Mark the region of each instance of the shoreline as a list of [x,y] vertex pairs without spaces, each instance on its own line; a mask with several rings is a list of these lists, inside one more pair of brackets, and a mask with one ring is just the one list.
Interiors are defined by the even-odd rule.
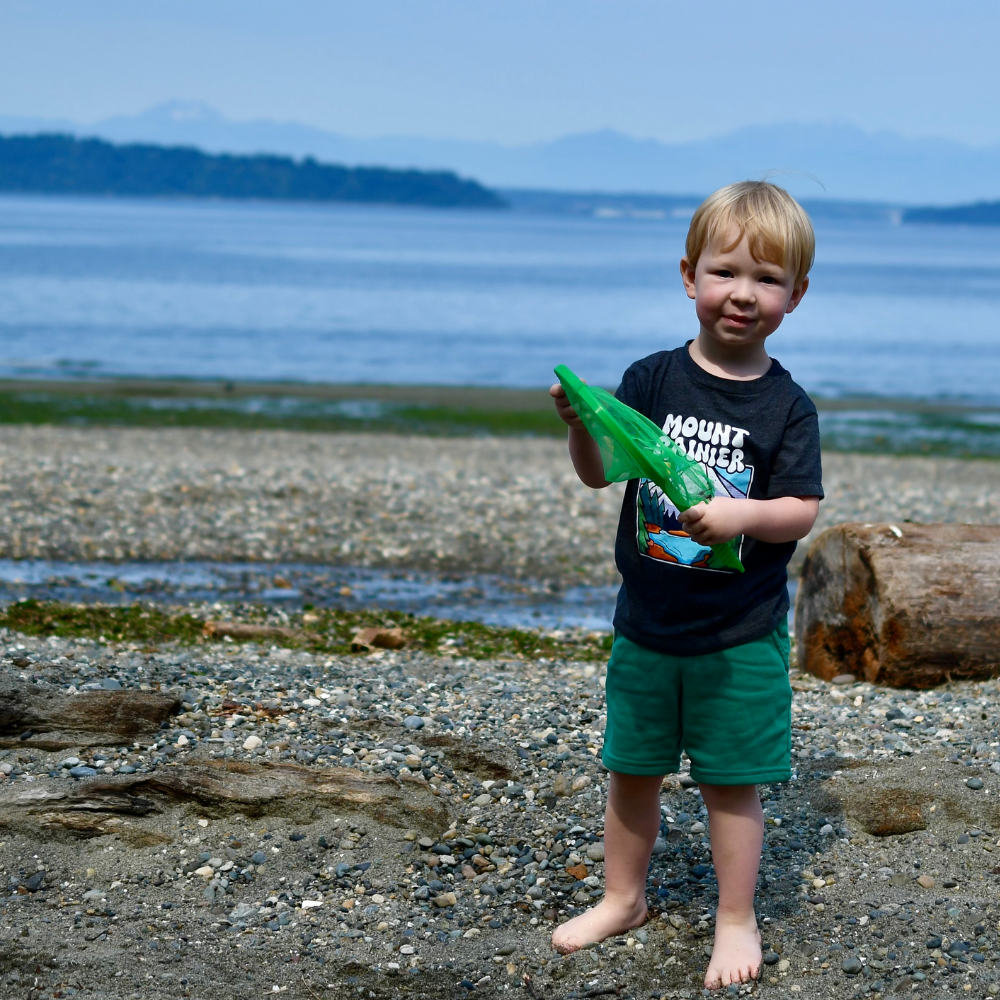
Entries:
[[[566,430],[553,409],[546,389],[459,386],[346,384],[172,379],[0,379],[0,425],[31,425],[158,428],[171,427],[351,433],[360,432],[452,437],[471,436],[563,438]],[[824,452],[939,456],[1000,459],[1000,404],[861,396],[816,400]]]
[[[201,560],[226,562],[309,563],[552,581],[560,586],[616,583],[613,548],[623,486],[593,492],[577,481],[561,441],[539,437],[447,437],[180,428],[97,428],[0,425],[0,559],[120,560]],[[790,570],[796,574],[812,537],[830,524],[847,521],[999,523],[1000,517],[994,462],[938,458],[832,454],[825,455],[826,496],[813,534],[799,545]]]

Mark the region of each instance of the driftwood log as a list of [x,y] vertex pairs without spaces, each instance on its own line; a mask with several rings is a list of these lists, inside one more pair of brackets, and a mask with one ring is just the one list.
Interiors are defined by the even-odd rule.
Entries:
[[195,760],[147,774],[103,776],[76,782],[39,782],[26,788],[0,786],[0,827],[50,837],[62,832],[76,839],[115,833],[138,844],[162,843],[164,828],[176,829],[173,820],[157,821],[156,817],[176,809],[196,809],[198,814],[222,818],[237,812],[249,817],[278,817],[308,824],[325,819],[335,810],[363,814],[389,826],[412,826],[436,831],[450,824],[448,800],[438,797],[422,778],[363,774],[351,768],[312,768],[286,763]]
[[827,680],[846,673],[884,685],[927,688],[951,679],[984,679],[1000,675],[1000,526],[945,524],[853,524],[842,524],[826,530],[811,545],[803,567],[795,606],[795,632],[799,667]]
[[180,699],[172,695],[131,690],[97,691],[68,695],[31,684],[0,687],[0,747],[30,747],[47,750],[128,744],[157,734],[162,723],[180,708]]

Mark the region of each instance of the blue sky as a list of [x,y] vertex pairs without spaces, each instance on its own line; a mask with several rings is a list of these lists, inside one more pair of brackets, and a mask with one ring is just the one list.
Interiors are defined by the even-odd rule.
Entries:
[[681,4],[660,0],[141,0],[89,1],[5,0],[0,7],[0,114],[68,118],[84,122],[138,112],[172,97],[204,101],[233,118],[263,117],[300,122],[359,136],[400,134],[526,142],[606,127],[672,142],[700,138],[756,123],[850,121],[870,130],[888,129],[910,136],[942,136],[977,144],[1000,142],[1000,117],[996,110],[1000,65],[994,50],[1000,33],[1000,5],[981,0],[944,4],[919,0],[714,2]]

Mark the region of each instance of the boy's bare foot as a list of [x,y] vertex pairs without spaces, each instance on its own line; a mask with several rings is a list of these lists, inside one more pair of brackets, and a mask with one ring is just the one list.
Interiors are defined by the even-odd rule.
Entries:
[[552,934],[552,944],[555,950],[562,954],[567,954],[639,926],[646,920],[647,910],[644,898],[640,897],[635,903],[606,898],[597,905],[560,926]]
[[753,914],[747,920],[717,915],[713,951],[705,978],[705,988],[713,990],[723,988],[733,983],[741,983],[756,979],[759,974],[762,959],[761,940]]

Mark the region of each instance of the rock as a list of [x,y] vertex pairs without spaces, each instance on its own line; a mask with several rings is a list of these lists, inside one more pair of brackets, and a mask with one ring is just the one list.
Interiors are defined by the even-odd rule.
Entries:
[[834,829],[832,825],[827,823],[822,826],[819,831],[820,836],[829,836],[834,833]]
[[252,854],[251,859],[252,864],[257,866],[264,865],[267,861],[267,855],[262,851],[257,851]]
[[92,889],[83,893],[81,898],[86,901],[97,901],[106,897],[106,895],[101,889]]
[[79,779],[79,778],[96,776],[97,772],[96,769],[88,766],[81,765],[70,768],[69,773],[71,777]]
[[933,877],[923,874],[916,879],[917,884],[926,889],[934,888],[936,883]]
[[585,774],[583,775],[579,775],[574,778],[571,785],[571,791],[575,793],[583,790],[587,788],[591,785],[592,781],[591,777]]
[[856,975],[862,972],[863,966],[860,960],[854,956],[850,956],[842,962],[842,968],[843,972],[850,976]]
[[690,825],[690,829],[692,833],[696,834],[705,833],[706,827],[704,823],[700,821],[696,821]]
[[780,960],[780,955],[773,951],[769,951],[764,954],[763,959],[764,964],[769,966],[777,964]]
[[1000,554],[1000,526],[957,524],[847,524],[826,529],[816,538],[806,556],[796,600],[795,629],[799,668],[828,680],[849,671],[875,684],[927,688],[948,680],[987,678],[997,675],[996,649],[1000,644],[1000,575],[995,570]]
[[482,793],[473,800],[474,804],[482,807],[490,805],[493,801],[491,796],[486,793]]
[[556,777],[553,783],[553,792],[556,796],[563,797],[570,795],[572,790],[571,779],[567,775],[560,773]]
[[604,841],[599,841],[595,844],[589,844],[587,847],[587,856],[592,861],[604,861]]
[[872,836],[887,837],[927,829],[924,807],[932,797],[926,792],[889,783],[888,776],[883,784],[883,778],[875,783],[854,783],[847,781],[825,782],[816,801],[817,808],[828,814],[843,811],[845,815]]
[[404,719],[403,724],[406,729],[413,730],[419,730],[423,728],[425,724],[425,720],[421,717],[416,715],[410,715]]
[[457,903],[457,895],[453,892],[445,892],[435,896],[432,901],[434,905],[440,908],[454,907]]
[[983,780],[977,777],[968,778],[965,783],[967,787],[973,790],[979,790],[983,788]]
[[652,856],[658,856],[664,854],[668,848],[667,842],[661,837],[657,837],[652,848]]
[[[136,741],[149,740],[181,705],[178,698],[158,693],[133,690],[108,690],[88,691],[73,695],[64,695],[40,690],[33,684],[7,685],[0,692],[0,747],[28,746],[51,751],[75,747],[128,745]],[[31,735],[22,739],[23,734],[29,731]]]
[[251,903],[243,902],[234,907],[227,917],[233,923],[243,923],[250,926],[258,922],[259,916],[257,907]]
[[43,886],[45,878],[45,871],[38,871],[30,876],[20,881],[19,885],[31,893],[37,892]]
[[833,677],[831,681],[834,685],[842,686],[855,683],[857,680],[856,676],[852,673],[841,673]]
[[252,751],[263,745],[263,740],[255,734],[250,734],[244,741],[242,745],[243,749],[248,751]]
[[204,878],[210,878],[214,876],[215,870],[211,866],[205,865],[195,870],[194,874],[198,875]]

